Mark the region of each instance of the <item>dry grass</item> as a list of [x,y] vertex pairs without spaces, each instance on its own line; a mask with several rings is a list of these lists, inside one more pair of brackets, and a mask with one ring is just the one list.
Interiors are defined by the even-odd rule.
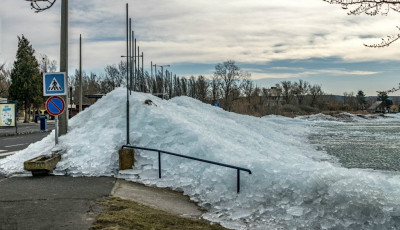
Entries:
[[144,205],[131,201],[124,200],[119,198],[112,198],[110,199],[102,199],[97,202],[106,208],[100,213],[95,222],[90,229],[93,230],[101,229],[108,230],[125,230],[129,229],[138,230],[170,230],[174,229],[201,230],[227,230],[218,224],[212,224],[206,221],[187,218],[182,217],[158,210],[150,208]]

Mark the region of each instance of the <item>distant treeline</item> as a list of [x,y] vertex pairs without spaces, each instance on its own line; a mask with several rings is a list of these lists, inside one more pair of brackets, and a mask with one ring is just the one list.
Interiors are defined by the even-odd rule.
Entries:
[[[178,96],[188,96],[213,105],[217,104],[225,110],[245,114],[260,116],[271,114],[286,115],[290,116],[294,115],[316,113],[323,111],[348,111],[363,110],[376,99],[367,98],[361,90],[357,95],[345,92],[342,96],[325,95],[321,85],[314,85],[301,79],[295,82],[289,81],[283,81],[271,87],[258,87],[251,79],[249,73],[241,70],[234,61],[230,60],[225,62],[216,64],[214,74],[208,77],[202,75],[198,76],[184,77],[173,74],[168,70],[162,71],[158,69],[152,73],[138,69],[129,86],[132,90],[160,95],[165,95],[165,98],[172,98]],[[118,64],[108,65],[104,68],[104,72],[99,74],[82,72],[82,90],[84,95],[97,94],[105,94],[119,87],[126,86],[126,62],[122,61]],[[3,64],[0,68],[0,97],[8,97],[8,89],[11,84],[10,76],[12,69]],[[51,72],[57,69],[57,63],[48,59],[46,55],[41,55],[38,61],[40,72]],[[69,84],[73,91],[73,103],[77,104],[79,88],[79,72],[77,69],[74,74],[69,76]],[[89,98],[83,97],[83,105],[92,103]]]
[[[283,81],[271,87],[258,87],[250,78],[250,74],[242,70],[236,65],[235,61],[230,60],[216,65],[214,73],[211,77],[200,76],[182,77],[176,75],[167,70],[163,72],[159,69],[153,73],[138,69],[129,86],[136,91],[162,95],[166,98],[172,98],[178,96],[188,96],[213,105],[218,103],[223,109],[239,113],[260,116],[271,114],[291,115],[317,113],[323,111],[351,111],[364,109],[367,105],[368,101],[363,93],[356,96],[351,93],[345,93],[341,98],[331,95],[326,95],[323,91],[321,85],[314,85],[301,79],[295,82],[287,81]],[[121,61],[118,65],[108,65],[100,76],[83,73],[83,90],[84,94],[105,94],[113,90],[117,87],[126,86],[126,62]],[[70,76],[70,84],[74,89],[74,98],[78,98],[78,82],[77,80],[80,72],[76,71],[74,76]],[[89,103],[89,99],[85,99],[84,103]]]

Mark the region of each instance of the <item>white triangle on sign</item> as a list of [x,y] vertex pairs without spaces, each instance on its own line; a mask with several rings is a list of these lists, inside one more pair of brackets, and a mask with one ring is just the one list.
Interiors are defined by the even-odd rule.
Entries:
[[62,88],[56,79],[57,78],[53,78],[53,79],[50,85],[47,90],[48,91],[60,91],[64,90]]

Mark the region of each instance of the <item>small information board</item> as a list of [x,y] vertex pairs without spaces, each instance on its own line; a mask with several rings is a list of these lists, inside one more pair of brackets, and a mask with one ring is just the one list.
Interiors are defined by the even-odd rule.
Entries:
[[53,96],[49,98],[46,103],[46,108],[49,114],[54,115],[52,116],[57,116],[63,113],[65,108],[65,104],[64,100],[60,97],[56,96]]
[[0,127],[12,127],[16,126],[16,105],[13,103],[0,103]]
[[63,71],[58,73],[45,73],[43,76],[43,95],[46,96],[66,95],[67,93],[66,79],[66,75]]

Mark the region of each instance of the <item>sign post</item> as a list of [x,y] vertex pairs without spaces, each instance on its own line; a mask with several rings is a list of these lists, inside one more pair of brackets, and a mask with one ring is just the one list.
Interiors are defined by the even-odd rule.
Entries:
[[60,73],[44,73],[43,78],[43,95],[46,96],[54,96],[65,95],[67,94],[66,75],[66,74],[62,72]]
[[65,103],[63,99],[59,95],[67,95],[67,81],[65,72],[60,72],[56,73],[43,73],[43,96],[52,96],[47,100],[46,104],[46,108],[49,114],[55,116],[55,122],[56,120],[55,129],[55,144],[58,145],[59,128],[58,119],[58,115],[63,113],[65,107]]
[[55,122],[56,120],[55,129],[55,143],[57,146],[58,142],[58,115],[62,114],[64,111],[65,107],[65,103],[63,99],[61,97],[57,96],[53,96],[49,98],[46,103],[46,108],[49,114],[55,116]]

